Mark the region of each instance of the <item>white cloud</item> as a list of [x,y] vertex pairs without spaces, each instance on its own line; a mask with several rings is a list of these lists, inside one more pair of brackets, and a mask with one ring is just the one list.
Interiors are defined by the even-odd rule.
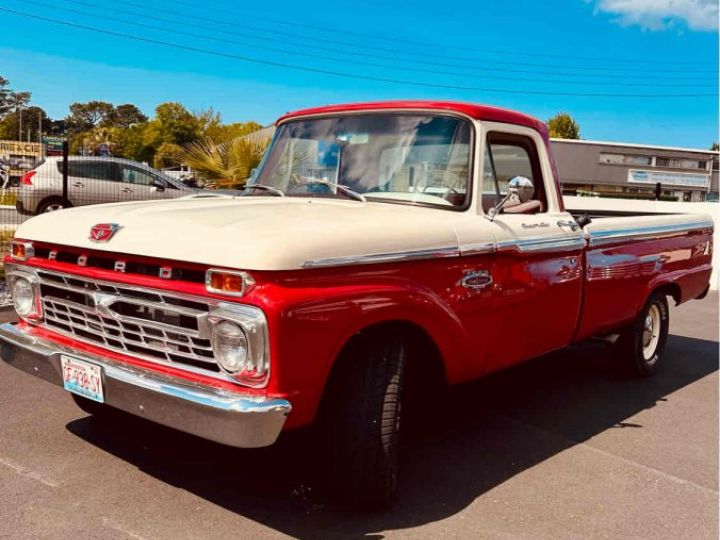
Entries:
[[710,31],[718,29],[718,0],[593,0],[596,10],[617,15],[617,22],[624,25],[636,25],[649,30],[661,30],[678,26],[685,26],[693,30],[701,30]]

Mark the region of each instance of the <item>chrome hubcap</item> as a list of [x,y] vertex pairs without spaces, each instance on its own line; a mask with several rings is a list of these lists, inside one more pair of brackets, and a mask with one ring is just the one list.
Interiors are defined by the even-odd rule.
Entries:
[[659,340],[661,324],[661,315],[659,307],[654,303],[650,308],[644,322],[643,335],[643,356],[646,361],[649,361],[653,359]]

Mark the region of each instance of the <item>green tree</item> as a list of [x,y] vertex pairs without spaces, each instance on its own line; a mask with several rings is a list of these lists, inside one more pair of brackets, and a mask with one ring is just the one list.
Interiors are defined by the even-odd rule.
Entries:
[[153,159],[153,166],[158,169],[161,169],[174,166],[180,164],[180,157],[183,151],[183,147],[174,143],[164,142],[156,150]]
[[30,92],[11,92],[10,94],[9,103],[14,112],[8,114],[5,118],[5,120],[12,115],[15,119],[15,123],[16,129],[13,134],[8,134],[8,137],[13,139],[24,140],[27,136],[27,124],[24,122],[25,112],[32,96]]
[[578,124],[570,114],[561,112],[550,118],[547,123],[550,137],[568,139],[580,139],[580,128]]
[[9,86],[9,81],[5,78],[0,76],[0,118],[4,117],[8,112],[12,111],[11,96],[12,92]]
[[110,117],[106,118],[106,123],[116,127],[128,128],[134,124],[137,124],[147,122],[148,118],[138,107],[132,104],[124,104],[116,106]]
[[84,103],[74,103],[69,106],[70,113],[66,120],[69,131],[74,133],[78,133],[91,130],[95,127],[105,123],[115,113],[115,108],[112,104],[101,101],[91,101]]
[[49,118],[44,110],[39,107],[33,106],[21,109],[16,113],[6,115],[0,122],[0,139],[22,140],[39,141],[41,133],[47,133],[51,131],[53,126],[53,121]]
[[179,103],[171,102],[158,105],[155,111],[155,118],[148,123],[145,138],[146,144],[156,149],[165,142],[181,145],[198,140],[201,134],[201,127],[199,119]]
[[713,143],[710,149],[712,151],[720,151],[720,145],[718,142],[714,142],[716,143]]
[[249,121],[251,122],[240,122],[229,124],[220,124],[210,126],[204,131],[204,135],[214,140],[228,140],[237,137],[248,135],[263,128],[261,125],[255,122]]
[[92,130],[83,134],[81,141],[81,144],[85,154],[96,155],[101,145],[106,145],[113,156],[116,155],[118,147],[117,134],[115,129],[111,127],[99,126]]

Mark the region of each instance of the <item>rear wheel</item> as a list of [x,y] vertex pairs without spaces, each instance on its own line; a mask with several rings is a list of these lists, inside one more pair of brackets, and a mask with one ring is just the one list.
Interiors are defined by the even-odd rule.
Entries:
[[628,327],[621,333],[618,344],[625,367],[635,376],[647,376],[654,375],[658,370],[661,363],[666,344],[669,327],[669,310],[666,296],[656,291],[648,300],[632,325]]
[[390,507],[394,502],[397,491],[398,447],[406,349],[402,341],[392,337],[380,338],[374,335],[372,340],[354,348],[343,361],[340,372],[335,375],[330,383],[330,398],[327,403],[328,423],[325,427],[333,470],[333,485],[337,494],[347,502],[368,510],[377,510]]
[[71,207],[70,202],[60,197],[52,197],[41,202],[38,206],[37,214],[39,214],[56,211]]

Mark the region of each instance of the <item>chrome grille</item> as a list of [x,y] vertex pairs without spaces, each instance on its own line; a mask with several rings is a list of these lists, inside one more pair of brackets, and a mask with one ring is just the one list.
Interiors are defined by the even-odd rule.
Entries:
[[82,341],[115,351],[158,362],[196,368],[215,373],[220,371],[214,359],[210,341],[209,306],[202,302],[164,291],[138,288],[116,283],[98,281],[76,276],[46,271],[38,271],[44,314],[44,326]]

